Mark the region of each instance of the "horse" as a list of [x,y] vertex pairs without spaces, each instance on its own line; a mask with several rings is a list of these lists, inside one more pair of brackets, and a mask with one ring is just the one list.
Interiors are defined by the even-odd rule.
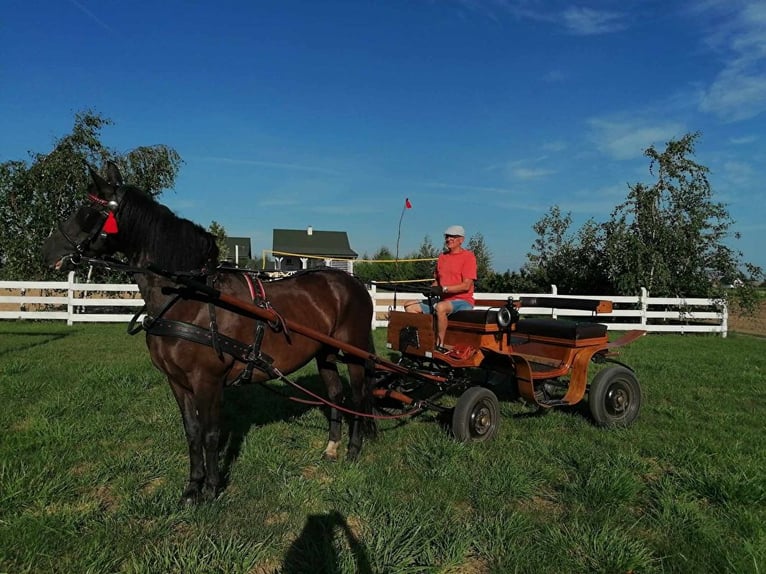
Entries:
[[[44,241],[43,258],[53,269],[68,270],[83,258],[124,256],[145,301],[147,317],[144,321],[146,342],[153,365],[165,375],[181,413],[189,454],[189,477],[181,498],[185,504],[218,497],[222,489],[219,462],[221,415],[224,388],[233,381],[264,382],[279,374],[288,375],[315,359],[330,404],[339,406],[344,399],[344,387],[336,365],[341,358],[347,365],[352,400],[347,412],[352,413],[347,459],[358,459],[364,435],[375,435],[375,421],[369,415],[372,411],[373,364],[360,355],[340,353],[335,341],[374,353],[371,331],[373,303],[363,283],[344,271],[326,268],[305,271],[279,280],[259,282],[262,292],[258,304],[272,309],[282,321],[269,322],[195,298],[178,296],[178,283],[169,275],[144,272],[150,266],[192,276],[226,295],[253,304],[252,281],[240,273],[226,272],[219,264],[215,237],[195,222],[180,217],[139,188],[125,184],[117,166],[109,162],[104,178],[89,166],[91,180],[86,201]],[[337,461],[342,420],[334,405],[329,410],[329,438],[323,457]],[[323,334],[322,342],[289,330],[284,326],[292,321]],[[191,331],[195,337],[183,337]]]

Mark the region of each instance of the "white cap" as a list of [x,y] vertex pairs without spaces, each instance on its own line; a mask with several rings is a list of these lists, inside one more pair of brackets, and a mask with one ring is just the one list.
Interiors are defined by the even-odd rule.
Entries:
[[447,228],[444,233],[446,235],[452,235],[464,237],[465,235],[465,231],[463,227],[459,225],[452,225]]

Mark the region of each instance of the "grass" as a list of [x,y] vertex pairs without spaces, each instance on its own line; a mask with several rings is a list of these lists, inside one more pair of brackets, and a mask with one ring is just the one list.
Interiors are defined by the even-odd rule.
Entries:
[[[519,403],[502,403],[503,420],[496,440],[478,445],[457,444],[429,414],[402,423],[382,422],[378,439],[366,444],[359,463],[321,461],[327,426],[322,412],[283,399],[254,386],[226,392],[226,448],[222,458],[230,483],[217,502],[186,509],[177,504],[187,473],[186,447],[177,408],[161,375],[151,365],[142,338],[124,335],[124,326],[1,322],[0,337],[0,572],[253,573],[337,572],[341,573],[674,572],[766,572],[766,390],[766,340],[733,335],[725,339],[710,336],[650,335],[625,348],[622,359],[636,369],[646,399],[638,422],[630,429],[600,430],[576,409],[537,416]],[[295,375],[303,384],[318,385],[312,367]],[[385,333],[376,333],[380,350]]]

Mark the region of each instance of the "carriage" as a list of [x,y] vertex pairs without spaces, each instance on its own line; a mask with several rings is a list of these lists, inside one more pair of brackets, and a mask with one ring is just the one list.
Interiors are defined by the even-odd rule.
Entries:
[[[594,321],[598,314],[611,313],[611,301],[571,298],[541,297],[522,297],[517,299],[477,301],[486,308],[460,311],[450,315],[444,347],[437,346],[432,315],[391,311],[389,317],[387,347],[401,353],[400,363],[408,366],[415,372],[425,371],[439,376],[439,381],[424,381],[435,388],[435,398],[447,392],[460,393],[452,412],[451,425],[454,436],[461,441],[484,441],[492,438],[497,431],[499,420],[498,395],[523,401],[543,411],[556,407],[569,407],[579,404],[586,396],[590,414],[597,425],[605,427],[628,426],[638,417],[641,401],[640,384],[632,369],[615,358],[618,349],[643,335],[645,331],[633,330],[610,342],[607,335],[607,325]],[[592,316],[576,321],[542,317],[520,318],[519,307],[535,310],[572,309],[590,312]],[[375,391],[376,396],[385,397],[387,391],[402,387],[401,376],[381,378]],[[604,366],[589,380],[589,368],[591,364]],[[432,397],[425,402],[434,409]]]
[[[328,408],[329,438],[324,457],[335,460],[341,433],[341,412],[350,419],[348,458],[358,457],[364,434],[373,434],[375,419],[409,417],[428,410],[450,417],[453,435],[461,441],[486,441],[495,436],[500,422],[498,397],[518,398],[542,410],[578,405],[585,398],[595,424],[607,427],[630,425],[639,414],[642,390],[633,371],[614,357],[618,348],[645,334],[635,330],[609,342],[606,325],[593,320],[612,310],[609,301],[540,297],[481,302],[487,307],[451,314],[444,345],[437,347],[432,316],[390,310],[387,343],[393,357],[376,353],[370,332],[374,308],[365,286],[342,270],[313,270],[284,279],[263,283],[247,274],[218,267],[215,239],[198,225],[179,217],[137,188],[124,184],[115,165],[109,164],[106,179],[91,169],[92,181],[87,201],[47,239],[43,248],[44,259],[57,270],[81,262],[104,265],[133,274],[146,304],[146,318],[128,328],[133,334],[144,330],[152,363],[165,374],[180,409],[189,448],[189,479],[181,499],[188,504],[220,493],[219,452],[221,406],[224,386],[279,379],[307,393],[287,376],[314,358],[328,396],[310,395]],[[574,308],[591,314],[580,321],[520,317],[519,308]],[[337,362],[347,364],[351,397],[346,402]],[[589,365],[602,367],[590,377]],[[113,259],[118,252],[125,260]]]

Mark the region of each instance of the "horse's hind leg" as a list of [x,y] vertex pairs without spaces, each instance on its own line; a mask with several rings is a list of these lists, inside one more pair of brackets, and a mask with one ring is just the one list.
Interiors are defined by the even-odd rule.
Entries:
[[[363,365],[353,361],[348,363],[349,380],[352,396],[352,409],[358,413],[368,415],[372,414],[372,375],[369,365]],[[374,436],[376,432],[376,425],[373,417],[354,415],[351,424],[348,453],[349,459],[356,459],[361,451],[364,436]]]
[[[335,352],[324,349],[317,357],[317,364],[319,373],[326,387],[329,401],[333,404],[339,404],[343,397],[343,388],[342,381],[338,373]],[[336,408],[331,407],[328,415],[329,421],[329,432],[328,443],[324,452],[324,458],[333,461],[337,460],[337,450],[341,439],[342,429],[342,418]]]

